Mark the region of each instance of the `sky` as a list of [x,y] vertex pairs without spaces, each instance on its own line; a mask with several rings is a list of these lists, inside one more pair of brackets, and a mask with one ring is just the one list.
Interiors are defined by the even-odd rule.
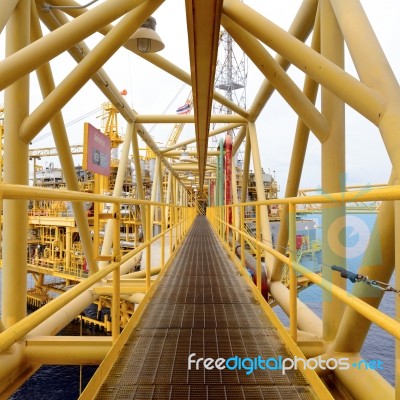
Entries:
[[[184,104],[190,91],[189,87],[173,77],[168,76],[137,56],[122,48],[104,67],[118,88],[127,90],[126,101],[140,114],[175,114],[175,109]],[[346,142],[347,184],[358,184],[387,183],[390,172],[390,164],[378,129],[369,122],[348,108],[346,118]],[[262,163],[265,171],[275,175],[281,190],[279,195],[283,198],[297,118],[278,93],[274,93],[257,122],[257,127]],[[187,39],[184,2],[176,0],[168,0],[153,14],[157,21],[157,30],[166,47],[159,54],[189,72],[189,58],[187,50]],[[399,16],[400,12],[400,3],[396,0],[361,0],[362,4],[397,78],[400,72],[400,53],[398,49],[397,40],[400,36]],[[88,82],[78,95],[66,105],[63,111],[64,119],[67,124],[71,144],[83,143],[83,122],[89,122],[98,127],[101,126],[98,109],[106,99],[93,83]],[[248,0],[244,2],[259,11],[284,29],[289,27],[301,3],[299,0]],[[307,152],[301,188],[320,187],[320,143],[311,135]],[[249,60],[248,78],[246,90],[247,104],[249,106],[258,90],[262,76]],[[60,82],[75,65],[68,54],[57,58],[52,64],[56,82]],[[166,141],[173,128],[172,124],[145,125],[160,146]],[[49,128],[45,127],[33,142],[32,147],[53,147]],[[32,75],[31,104],[33,109],[40,103],[40,93],[33,73]],[[302,88],[302,77],[294,67],[290,67],[289,73],[298,85]],[[194,136],[194,126],[186,125],[182,133],[182,139]],[[4,32],[0,36],[0,58],[4,59]],[[93,47],[101,36],[97,34],[87,40],[89,47]],[[356,75],[350,59],[346,56],[346,68],[351,74]],[[120,127],[122,133],[126,125],[121,118]],[[0,92],[0,104],[3,104],[4,92]],[[42,160],[43,164],[54,160]]]

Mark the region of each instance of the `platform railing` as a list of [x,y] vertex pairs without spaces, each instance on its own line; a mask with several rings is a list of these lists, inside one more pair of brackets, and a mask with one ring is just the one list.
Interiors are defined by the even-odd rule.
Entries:
[[[147,295],[155,282],[151,278],[152,271],[151,266],[152,250],[157,247],[151,247],[158,239],[161,243],[159,269],[159,277],[170,263],[197,214],[195,208],[142,200],[100,195],[56,189],[47,189],[20,185],[0,184],[0,199],[61,200],[65,201],[111,203],[113,207],[114,222],[113,227],[113,247],[112,254],[107,258],[108,264],[96,272],[90,273],[88,277],[38,310],[22,319],[0,333],[0,355],[14,344],[22,341],[24,337],[49,318],[57,313],[84,292],[89,290],[96,294],[97,285],[103,286],[102,282],[106,278],[112,278],[112,294],[116,299],[110,312],[114,319],[112,329],[113,342],[120,335],[119,312],[119,295],[121,291],[120,278],[120,268],[122,264],[144,252],[146,253],[146,260],[144,268],[145,274],[145,285],[136,288]],[[120,241],[118,221],[122,204],[132,204],[140,206],[145,216],[145,240],[134,249],[121,257],[119,246]],[[161,207],[162,213],[161,233],[153,236],[150,224],[150,211],[152,206]],[[169,253],[167,259],[166,252],[166,240],[169,240]],[[168,206],[170,218],[166,221],[166,208]],[[84,256],[93,258],[96,253],[93,247],[93,254]],[[25,299],[14,299],[14,301],[25,301]],[[11,300],[3,299],[3,302]]]
[[[398,307],[396,318],[393,318],[364,301],[297,262],[296,255],[296,209],[299,205],[310,204],[331,204],[338,205],[356,201],[395,201],[400,199],[400,185],[382,188],[347,192],[296,198],[276,199],[259,202],[243,203],[225,206],[207,207],[207,216],[215,231],[222,241],[239,270],[252,287],[257,299],[267,304],[261,294],[262,273],[261,254],[269,254],[288,266],[290,270],[289,295],[289,333],[293,341],[297,343],[298,327],[298,321],[297,312],[298,308],[297,283],[298,275],[302,275],[344,304],[350,307],[358,313],[390,334],[398,341],[400,340],[400,307]],[[279,204],[287,205],[288,211],[286,217],[288,221],[288,247],[281,252],[273,248],[271,243],[267,243],[261,236],[261,218],[266,216],[261,211],[263,207]],[[256,250],[255,260],[256,264],[256,270],[254,282],[250,277],[245,265],[245,241],[252,243]],[[250,206],[255,208],[256,216],[256,233],[255,237],[249,234],[245,228],[245,209]],[[395,301],[400,302],[400,292],[395,295]],[[235,250],[240,247],[239,255]],[[400,285],[400,280],[397,278],[397,285]],[[400,375],[398,370],[396,376]]]

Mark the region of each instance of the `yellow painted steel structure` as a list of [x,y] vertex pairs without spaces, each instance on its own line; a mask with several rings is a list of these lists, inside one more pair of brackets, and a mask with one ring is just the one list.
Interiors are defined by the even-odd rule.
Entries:
[[[207,160],[215,156],[215,149],[208,149],[208,137],[240,127],[233,144],[235,154],[246,138],[242,188],[246,194],[251,159],[254,167],[258,202],[250,204],[256,208],[256,238],[249,236],[244,227],[245,202],[232,205],[233,224],[227,222],[225,208],[207,208],[208,216],[246,279],[243,267],[244,253],[239,261],[234,255],[235,242],[228,239],[232,235],[244,246],[244,240],[251,242],[257,253],[258,288],[253,286],[254,294],[272,320],[276,318],[260,294],[261,256],[266,259],[270,295],[290,317],[289,335],[282,327],[280,333],[293,353],[300,348],[306,355],[337,358],[345,354],[356,363],[372,322],[388,332],[396,339],[396,382],[395,389],[374,370],[333,371],[330,383],[356,399],[400,399],[400,296],[396,295],[396,319],[391,318],[377,310],[383,294],[363,284],[355,285],[352,295],[346,292],[343,279],[326,268],[322,277],[309,271],[294,260],[296,205],[301,204],[323,204],[323,264],[345,264],[346,251],[335,252],[329,247],[328,232],[333,222],[345,216],[345,203],[355,201],[382,201],[374,230],[358,273],[386,283],[395,274],[396,286],[400,288],[400,220],[398,179],[400,172],[400,88],[359,0],[304,0],[288,30],[284,30],[262,14],[238,0],[185,0],[188,46],[190,74],[159,54],[149,53],[134,54],[192,87],[194,115],[140,114],[129,105],[102,66],[119,51],[134,52],[126,41],[160,6],[167,7],[176,0],[107,0],[86,8],[72,0],[49,0],[47,7],[34,0],[0,0],[0,32],[6,36],[6,58],[0,61],[0,90],[4,92],[4,138],[3,178],[0,187],[2,218],[2,306],[0,326],[0,397],[10,395],[54,354],[53,363],[98,363],[109,353],[91,385],[95,385],[111,367],[129,332],[119,332],[119,299],[130,293],[140,304],[128,325],[132,326],[139,318],[194,218],[197,210],[193,205],[193,191],[181,180],[180,171],[191,171],[196,177],[200,193],[208,189],[206,179],[215,173],[215,166]],[[28,200],[70,201],[89,271],[89,277],[33,314],[26,315],[27,236]],[[79,93],[90,79],[127,123],[116,184],[112,197],[80,192],[68,136],[62,113],[67,103]],[[387,188],[342,192],[340,177],[345,173],[345,105],[350,106],[379,129],[393,170]],[[265,200],[257,120],[276,89],[298,116],[284,200]],[[220,27],[227,30],[262,74],[258,92],[246,111],[213,89]],[[49,122],[68,190],[53,190],[29,186],[29,144]],[[87,340],[80,338],[55,338],[55,334],[77,316],[85,306],[92,303],[100,293],[112,293],[112,339]],[[310,131],[314,134],[322,149],[321,171],[323,196],[297,197]],[[141,210],[144,242],[122,257],[119,248],[120,204],[137,205]],[[148,123],[184,123],[195,123],[195,137],[161,150],[144,125]],[[84,205],[86,201],[113,204],[113,216],[107,224],[101,255],[93,242]],[[299,301],[295,291],[298,272],[324,289],[323,318],[319,318]],[[157,157],[151,201],[145,200],[139,153],[139,137]],[[146,256],[143,280],[120,285],[124,262],[142,253]],[[123,174],[131,150],[137,176],[137,198],[121,197]],[[66,73],[62,81],[55,84],[51,61],[67,52],[79,64]],[[282,220],[276,250],[272,248],[267,206],[282,204]],[[196,143],[196,161],[191,165],[169,161],[177,148]],[[30,104],[32,72],[36,72],[43,100],[34,110]],[[150,276],[155,241],[161,241],[160,273],[155,283]],[[286,72],[290,65],[297,67],[305,76],[303,90],[299,89]],[[359,77],[355,78],[344,69],[344,43],[348,48]],[[211,116],[213,99],[233,111],[226,115]],[[289,265],[291,282],[289,290],[280,281],[283,263]],[[84,40],[97,33],[95,46],[91,50]],[[227,124],[210,132],[210,124],[216,122]],[[168,188],[164,199],[163,178],[168,173]],[[321,108],[315,104],[319,88],[321,95]],[[159,233],[153,231],[153,224],[160,227]],[[285,255],[288,242],[291,256]],[[61,357],[66,348],[69,357]],[[268,50],[278,54],[273,59]]]

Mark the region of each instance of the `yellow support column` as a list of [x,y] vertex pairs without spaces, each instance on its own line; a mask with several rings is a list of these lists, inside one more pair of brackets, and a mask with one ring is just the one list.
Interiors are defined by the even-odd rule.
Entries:
[[[395,261],[395,287],[398,288],[400,287],[400,202],[399,200],[395,202]],[[395,356],[395,396],[396,400],[400,400],[400,340],[396,339]],[[400,322],[400,295],[397,295],[395,299],[396,320]]]
[[[263,175],[257,135],[255,125],[254,123],[248,123],[249,130],[249,134],[251,150],[252,154],[255,177],[256,184],[257,200],[262,201],[266,200],[264,188]],[[261,239],[264,244],[271,246],[272,240],[268,215],[268,211],[267,206],[263,205],[264,206],[260,206],[260,212],[259,216],[260,220],[261,235]],[[270,253],[264,252],[264,257],[267,268],[269,272],[272,269],[273,259],[272,255]]]
[[[72,155],[70,151],[66,151],[70,146],[66,129],[62,114],[58,110],[50,121],[50,125],[52,130],[54,139],[67,188],[70,190],[80,191]],[[89,268],[90,273],[97,272],[97,264],[93,261],[92,252],[92,242],[87,218],[87,214],[82,203],[73,202],[72,207],[79,231],[80,237]],[[45,98],[56,88],[51,69],[49,63],[44,63],[36,71],[43,99]],[[43,37],[41,28],[36,8],[32,3],[32,20],[31,32],[32,40],[37,41]]]
[[[379,210],[374,227],[371,233],[370,240],[361,262],[361,265],[357,272],[362,275],[368,276],[369,278],[384,282],[388,282],[392,275],[395,262],[395,224],[394,203],[391,201],[383,201]],[[350,352],[359,353],[372,323],[347,305],[335,342],[334,349],[335,352]],[[365,302],[377,308],[383,296],[383,292],[371,286],[363,284],[358,284],[353,287],[352,294],[361,299]],[[396,184],[394,171],[389,181],[389,186]]]
[[[11,326],[25,317],[26,313],[26,289],[27,257],[26,253],[28,221],[27,214],[27,200],[4,200],[3,219],[3,262],[2,285],[2,319],[6,328]],[[4,123],[5,130],[4,139],[4,183],[29,185],[28,171],[29,167],[28,154],[28,144],[21,141],[19,134],[20,128],[24,120],[29,114],[29,75],[26,75],[8,87],[5,91],[4,99],[7,112]],[[29,44],[30,38],[30,0],[20,0],[8,22],[7,29],[6,56],[10,56]]]
[[[322,112],[325,116],[330,126],[329,138],[322,145],[322,193],[342,192],[345,187],[345,147],[344,102],[322,86]],[[324,205],[322,213],[322,241],[323,245],[322,254],[324,265],[337,265],[346,267],[345,262],[346,254],[343,254],[343,237],[339,236],[344,234],[342,229],[334,229],[345,223],[345,206]],[[321,0],[321,54],[343,68],[344,64],[344,42],[329,0]],[[323,299],[323,320],[324,338],[331,341],[335,338],[344,310],[344,305],[332,296],[324,292]],[[335,274],[328,268],[324,268],[323,277],[341,288],[346,288],[345,280],[339,274]]]

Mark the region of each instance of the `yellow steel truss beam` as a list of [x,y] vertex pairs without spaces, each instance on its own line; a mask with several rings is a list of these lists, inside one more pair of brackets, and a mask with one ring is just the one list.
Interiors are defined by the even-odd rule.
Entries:
[[[140,115],[139,113],[136,117],[136,121],[139,123],[178,123],[176,122],[185,123],[196,123],[197,121],[196,115],[190,115],[192,114],[184,115]],[[235,114],[219,114],[217,115],[213,115],[209,117],[209,122],[214,123],[237,123],[242,124],[246,122],[246,119],[239,115]]]
[[335,64],[324,57],[270,21],[266,18],[238,0],[224,0],[223,11],[226,15],[250,33],[290,62],[329,90],[376,125],[378,125],[386,107],[384,98],[377,92],[353,77]]
[[116,4],[113,0],[108,0],[87,13],[76,19],[71,20],[66,26],[61,27],[43,38],[23,48],[16,53],[0,63],[0,91],[21,77],[33,71],[45,62],[50,60],[71,48],[80,41],[86,38],[98,30],[103,26],[123,16],[127,11],[136,8],[146,0],[123,0]]
[[227,17],[223,15],[222,20],[223,26],[227,30],[265,76],[273,87],[275,87],[293,109],[322,143],[328,137],[328,124],[325,118],[316,108],[289,77],[282,68],[265,49],[259,41]]
[[215,65],[217,57],[220,23],[223,0],[186,0],[186,12],[189,41],[189,48],[194,110],[196,129],[196,138],[199,168],[200,192],[202,189],[204,178],[207,153],[209,129],[214,84],[215,70]]
[[145,2],[132,11],[126,14],[110,32],[100,42],[75,68],[46,98],[25,120],[21,128],[20,135],[23,140],[30,142],[36,135],[48,122],[55,113],[63,107],[104,64],[129,38],[141,25],[146,19],[164,0],[154,0],[151,2]]

